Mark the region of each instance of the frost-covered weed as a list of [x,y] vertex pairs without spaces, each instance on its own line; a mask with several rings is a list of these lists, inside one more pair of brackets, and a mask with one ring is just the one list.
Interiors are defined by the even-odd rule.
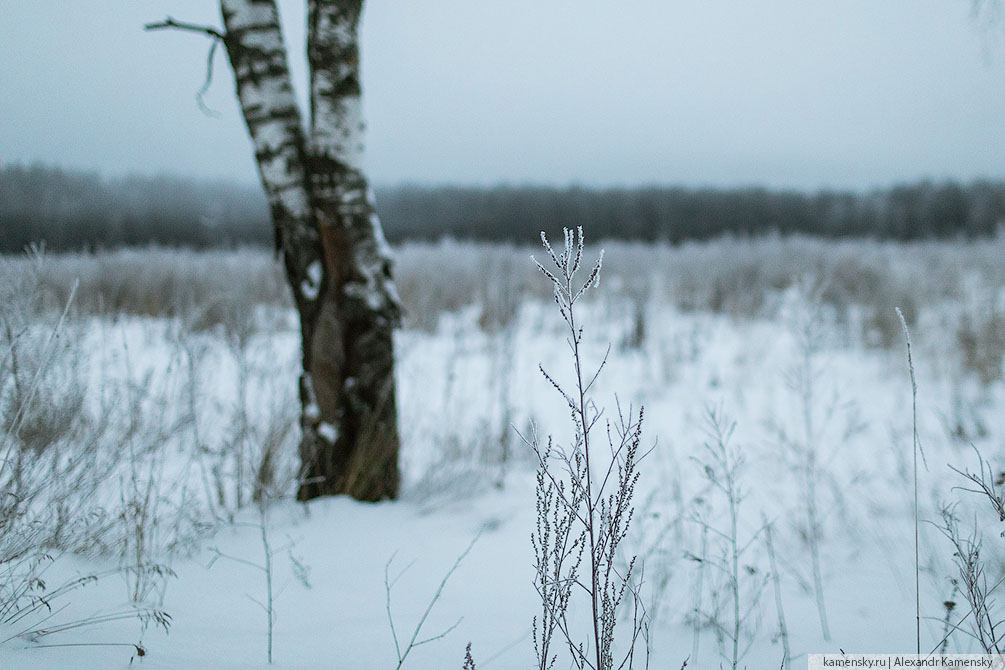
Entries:
[[[531,536],[536,571],[534,584],[541,601],[541,614],[533,619],[532,635],[539,670],[551,670],[564,647],[571,664],[578,669],[607,670],[648,666],[650,648],[648,642],[649,620],[641,593],[643,565],[635,554],[624,560],[622,555],[635,512],[634,494],[640,475],[643,410],[622,412],[620,405],[614,418],[602,420],[603,410],[593,402],[591,391],[606,362],[606,358],[590,370],[582,350],[584,329],[576,308],[581,297],[598,284],[604,252],[582,282],[576,279],[585,252],[582,228],[575,232],[565,229],[564,248],[556,253],[542,232],[542,242],[551,262],[546,266],[535,260],[538,268],[552,284],[555,302],[565,323],[573,381],[565,387],[541,365],[540,372],[564,399],[572,419],[572,437],[564,444],[555,444],[550,437],[543,444],[534,432],[527,440],[538,459],[536,495],[536,530]],[[590,611],[589,622],[577,627],[572,616],[574,602],[581,601]],[[629,633],[616,636],[622,602],[630,606]],[[607,449],[598,446],[598,435],[606,427]]]
[[733,440],[736,424],[718,408],[708,408],[706,416],[706,438],[700,455],[694,458],[711,488],[708,505],[695,510],[694,520],[702,529],[703,544],[701,553],[692,557],[701,566],[708,565],[711,573],[708,580],[709,608],[696,607],[697,615],[711,628],[717,639],[723,659],[733,668],[737,668],[756,638],[760,624],[759,603],[767,582],[768,574],[753,555],[758,547],[757,538],[768,529],[766,523],[759,526],[745,518],[744,509],[748,503],[747,460],[742,449]]
[[[70,601],[81,597],[78,591],[119,571],[83,575],[52,584],[46,575],[48,568],[65,550],[90,551],[115,530],[115,522],[100,505],[100,490],[119,458],[101,445],[111,434],[107,413],[90,414],[85,407],[84,397],[87,387],[81,364],[80,331],[70,315],[76,288],[70,290],[66,304],[53,324],[47,326],[30,318],[46,265],[42,254],[34,254],[19,282],[9,286],[0,304],[0,344],[4,353],[0,367],[0,491],[5,492],[0,501],[0,645],[16,640],[38,643],[57,633],[125,619],[138,619],[146,628],[151,622],[167,630],[171,616],[135,597],[134,604],[119,610],[74,619],[59,615]],[[166,579],[171,571],[139,561],[121,574],[150,581],[152,573]],[[142,646],[120,643],[143,655]]]
[[[973,276],[980,285],[1001,288],[1005,283],[1001,262],[1003,240],[904,243],[868,240],[827,240],[796,236],[749,239],[722,238],[706,242],[689,242],[676,246],[607,242],[607,280],[600,292],[620,292],[632,296],[655,279],[662,287],[659,294],[681,309],[716,311],[744,318],[770,314],[779,293],[807,275],[827,285],[821,299],[853,322],[870,342],[891,346],[899,343],[899,325],[891,310],[899,306],[913,325],[918,310],[963,297]],[[291,304],[279,267],[268,251],[252,249],[198,252],[152,248],[87,254],[63,254],[50,257],[44,287],[48,297],[39,308],[56,309],[65,303],[66,289],[75,277],[81,281],[77,304],[82,313],[174,316],[195,310],[202,313],[205,326],[226,321],[226,304],[217,301],[240,290],[248,302],[286,307]],[[435,244],[403,244],[396,253],[396,270],[409,326],[432,332],[441,314],[476,304],[481,305],[481,322],[489,330],[511,321],[515,307],[530,298],[548,298],[542,288],[517,271],[529,250],[512,246],[449,241]],[[20,274],[28,261],[14,256],[0,274]]]

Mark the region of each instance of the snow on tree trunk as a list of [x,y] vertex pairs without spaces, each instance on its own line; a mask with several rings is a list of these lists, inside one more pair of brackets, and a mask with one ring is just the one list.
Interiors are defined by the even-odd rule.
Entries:
[[275,0],[221,0],[225,29],[225,44],[236,78],[238,99],[255,149],[260,175],[271,205],[276,237],[301,319],[303,350],[300,390],[303,432],[300,450],[303,472],[298,498],[302,500],[330,494],[347,494],[363,501],[397,497],[399,483],[397,418],[393,365],[393,333],[401,313],[391,277],[391,257],[375,212],[372,193],[360,168],[363,127],[360,102],[358,30],[362,1],[309,0],[308,56],[311,69],[311,136],[306,137],[291,83]]

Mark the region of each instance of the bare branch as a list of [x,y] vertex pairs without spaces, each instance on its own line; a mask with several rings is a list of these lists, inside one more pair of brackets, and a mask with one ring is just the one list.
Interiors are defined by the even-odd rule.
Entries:
[[212,82],[214,58],[217,47],[222,40],[214,39],[210,47],[207,58],[206,73],[206,77],[202,86],[196,94],[196,101],[201,111],[208,116],[214,117],[219,117],[220,113],[205,104],[204,96],[208,91]]
[[225,41],[225,35],[215,28],[211,27],[176,21],[171,17],[167,17],[164,21],[146,24],[144,26],[144,30],[151,31],[165,29],[175,29],[192,32],[202,33],[210,37],[220,41]]
[[206,75],[204,82],[196,94],[196,102],[202,112],[208,116],[218,117],[219,113],[206,105],[204,98],[210,87],[212,82],[214,60],[217,47],[220,43],[225,43],[226,37],[223,33],[212,27],[175,21],[172,17],[167,17],[163,22],[145,24],[144,29],[150,31],[166,29],[175,29],[184,31],[201,33],[211,38],[212,42],[207,56]]

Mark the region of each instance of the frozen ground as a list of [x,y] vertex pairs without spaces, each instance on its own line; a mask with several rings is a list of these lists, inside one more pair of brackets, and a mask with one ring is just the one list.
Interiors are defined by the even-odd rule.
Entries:
[[[773,292],[758,316],[735,316],[680,309],[651,290],[642,300],[608,291],[586,304],[587,359],[598,363],[611,344],[609,360],[593,397],[611,413],[619,402],[646,408],[645,440],[656,447],[644,462],[630,547],[646,562],[644,589],[652,616],[652,668],[729,668],[722,631],[732,626],[728,584],[711,563],[723,550],[715,533],[702,533],[699,518],[719,528],[727,502],[706,482],[702,462],[710,407],[736,421],[733,443],[743,457],[740,537],[749,541],[740,588],[744,611],[741,668],[778,668],[784,656],[773,577],[777,576],[794,668],[803,667],[806,652],[911,652],[915,645],[911,385],[903,347],[871,348],[854,305],[842,313],[819,301],[811,287],[796,285]],[[534,590],[530,536],[534,523],[534,461],[515,430],[570,437],[565,406],[536,369],[539,362],[562,379],[569,365],[559,316],[548,303],[527,297],[500,327],[487,327],[479,307],[462,307],[443,316],[433,328],[403,330],[397,342],[404,495],[401,501],[370,505],[335,498],[302,505],[281,496],[269,506],[265,527],[274,553],[274,666],[278,668],[394,668],[398,664],[388,619],[385,565],[394,578],[390,607],[399,638],[407,641],[443,576],[474,538],[478,539],[444,588],[418,639],[449,633],[412,651],[403,668],[461,668],[468,641],[479,668],[534,668],[530,621],[541,609]],[[142,601],[171,615],[170,632],[133,618],[0,643],[0,668],[266,668],[267,617],[259,605],[268,594],[261,569],[226,557],[263,564],[262,519],[250,501],[254,468],[266,444],[282,448],[273,488],[288,494],[296,436],[277,429],[297,415],[293,387],[297,342],[292,315],[279,308],[249,309],[254,328],[185,329],[178,319],[129,317],[80,319],[64,330],[65,354],[86,384],[86,412],[108,416],[107,435],[130,457],[106,462],[109,474],[86,504],[102,511],[100,538],[74,554],[58,553],[43,577],[50,586],[95,573],[111,573],[54,603],[43,628],[134,607],[136,554],[170,567],[177,576],[149,581]],[[971,442],[1000,470],[1005,426],[1005,390],[999,378],[982,381],[962,364],[956,345],[958,305],[933,300],[914,323],[920,435],[925,457],[920,472],[921,517],[938,524],[941,505],[960,501],[959,517],[986,530],[984,553],[992,583],[1001,573],[999,522],[979,501],[954,488],[964,482],[946,466],[978,467]],[[922,648],[929,652],[944,636],[947,599],[959,602],[953,623],[967,610],[952,585],[952,550],[934,524],[921,523]],[[821,587],[831,640],[823,640],[805,516],[808,486],[819,509]],[[803,476],[807,417],[818,469],[809,483]],[[764,519],[773,522],[777,570],[771,571],[761,528]],[[949,651],[977,649],[961,629],[949,639]],[[160,506],[140,514],[132,500],[147,492]],[[0,627],[4,638],[17,635],[29,620]],[[144,428],[128,429],[122,407]]]

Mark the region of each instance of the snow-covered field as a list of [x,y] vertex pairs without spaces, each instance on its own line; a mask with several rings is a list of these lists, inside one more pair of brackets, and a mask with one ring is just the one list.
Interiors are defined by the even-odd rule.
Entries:
[[[12,498],[26,500],[24,521],[5,521],[0,566],[0,668],[269,668],[265,539],[271,553],[274,668],[396,668],[398,663],[389,614],[403,652],[429,603],[435,604],[416,640],[439,637],[410,651],[403,668],[461,668],[468,641],[478,668],[536,668],[530,627],[541,606],[533,585],[534,455],[516,433],[536,432],[567,444],[572,434],[566,405],[537,369],[540,362],[562,382],[571,370],[562,321],[524,249],[448,244],[404,248],[398,274],[410,319],[397,341],[403,499],[374,505],[333,498],[302,505],[290,500],[296,469],[296,320],[270,282],[278,282],[264,252],[178,254],[173,275],[162,251],[127,252],[117,265],[127,278],[114,285],[115,256],[4,261],[3,448],[21,478],[4,477]],[[954,585],[953,548],[940,532],[942,507],[955,503],[962,533],[984,532],[982,557],[990,586],[1002,575],[1000,520],[948,465],[976,470],[979,450],[996,474],[1005,469],[1001,241],[916,245],[726,240],[679,249],[613,245],[597,292],[582,305],[586,360],[596,365],[611,350],[593,397],[608,412],[645,405],[644,442],[655,447],[642,463],[628,550],[645,563],[643,593],[650,616],[651,668],[730,668],[732,632],[739,629],[740,668],[778,668],[789,647],[789,667],[804,667],[807,652],[913,652],[915,635],[912,389],[904,343],[886,299],[903,308],[910,322],[918,389],[921,632],[923,652],[932,651],[970,607]],[[734,589],[720,568],[729,502],[709,480],[709,417],[735,427],[728,449],[739,459],[740,626],[734,625]],[[101,576],[18,617],[9,603],[46,595],[73,579]],[[173,277],[160,290],[185,297],[169,309],[156,306],[157,289],[142,285],[150,276]],[[948,639],[947,651],[977,651],[966,620]],[[73,275],[82,279],[66,319],[58,321]],[[200,263],[220,262],[217,279],[185,273]],[[27,391],[32,411],[9,436]],[[437,585],[471,544],[436,600]],[[213,287],[186,294],[184,278]],[[46,590],[18,579],[41,574]],[[774,568],[763,528],[771,525]]]

